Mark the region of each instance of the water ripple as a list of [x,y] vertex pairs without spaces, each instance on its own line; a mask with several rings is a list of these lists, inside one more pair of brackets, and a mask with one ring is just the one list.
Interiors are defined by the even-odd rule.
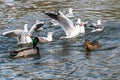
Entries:
[[[119,18],[120,13],[119,12],[120,4],[119,6],[120,1],[118,0],[83,0],[79,1],[75,0],[50,0],[52,1],[46,0],[17,0],[19,1],[14,0],[10,0],[13,2],[9,2],[9,0],[3,0],[1,1],[0,2],[0,34],[3,32],[14,29],[23,29],[23,24],[27,23],[29,28],[34,24],[37,19],[45,21],[45,25],[43,26],[44,30],[44,31],[34,33],[35,36],[46,36],[46,35],[48,31],[52,31],[54,32],[54,36],[53,37],[54,41],[50,43],[48,43],[38,44],[40,52],[40,56],[36,56],[30,57],[26,59],[22,58],[17,58],[15,59],[10,57],[9,54],[10,50],[11,51],[27,45],[22,46],[18,46],[16,40],[12,38],[8,38],[3,36],[0,36],[0,70],[1,71],[0,75],[0,79],[3,80],[19,80],[17,79],[24,80],[49,79],[56,80],[71,79],[82,80],[86,80],[117,79],[115,80],[120,79],[119,75],[120,73],[120,63],[119,65],[120,59],[120,51],[119,53],[120,45],[120,27],[119,29],[120,23],[120,16]],[[91,33],[89,28],[86,28],[86,33],[84,36],[74,39],[66,40],[68,39],[62,40],[59,39],[60,36],[65,35],[62,30],[60,26],[53,27],[49,27],[49,23],[50,19],[46,18],[46,16],[41,12],[46,11],[56,12],[59,9],[65,13],[70,6],[74,9],[74,13],[76,17],[70,20],[76,21],[79,16],[83,21],[90,20],[94,22],[99,19],[102,19],[105,26],[105,28],[102,32]],[[101,47],[100,49],[93,51],[89,53],[85,50],[84,45],[85,39],[89,39],[92,40],[96,39],[100,41]],[[2,1],[8,1],[8,3],[12,3],[12,5],[9,5]]]

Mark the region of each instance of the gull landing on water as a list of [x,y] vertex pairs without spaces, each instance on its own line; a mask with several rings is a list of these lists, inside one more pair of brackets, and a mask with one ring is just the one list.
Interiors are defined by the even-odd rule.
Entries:
[[[10,30],[10,31],[7,31],[2,33],[2,36],[11,37],[11,38],[16,38],[18,42],[17,44],[27,44],[32,42],[32,39],[31,39],[32,34],[35,29],[38,29],[40,26],[37,26],[37,25],[40,25],[41,23],[40,24],[36,23],[31,27],[31,29],[28,31],[28,27],[27,27],[27,24],[24,25],[24,30],[19,30],[18,28],[17,30]],[[42,25],[41,26],[42,26]]]
[[33,42],[32,41],[32,40],[28,34],[27,24],[24,25],[24,30],[18,30],[20,29],[7,31],[1,34],[4,36],[9,37],[16,38],[18,42],[17,44],[25,44]]
[[70,7],[67,14],[64,14],[69,18],[75,17],[74,16],[72,7],[71,9]]
[[91,32],[98,32],[103,30],[104,28],[103,23],[102,25],[101,20],[98,20],[96,25],[94,22],[90,27],[92,27],[93,28]]
[[60,37],[63,38],[74,38],[78,36],[81,32],[81,27],[84,27],[83,23],[81,23],[83,24],[79,23],[76,25],[74,25],[72,21],[68,18],[59,10],[57,15],[55,14],[49,13],[45,13],[45,14],[53,19],[54,19],[59,22],[62,26],[61,25],[62,28],[65,32],[66,36],[64,37]]

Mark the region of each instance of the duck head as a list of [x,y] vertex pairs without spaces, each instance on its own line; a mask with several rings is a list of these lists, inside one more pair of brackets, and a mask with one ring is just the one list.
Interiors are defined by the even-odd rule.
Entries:
[[39,41],[38,37],[35,37],[33,40],[33,47],[36,47]]
[[95,40],[93,41],[93,45],[96,45],[99,49],[100,45],[99,41]]
[[90,44],[90,40],[86,39],[85,42],[85,44]]

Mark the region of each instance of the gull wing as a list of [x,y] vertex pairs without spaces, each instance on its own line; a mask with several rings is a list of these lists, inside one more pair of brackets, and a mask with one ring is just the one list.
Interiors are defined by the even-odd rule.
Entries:
[[10,30],[12,31],[7,31],[1,34],[4,36],[9,37],[19,37],[20,36],[22,32],[25,32],[22,30]]
[[42,29],[43,24],[44,26],[44,22],[39,22],[41,21],[36,20],[36,22],[31,28],[29,31],[30,34],[34,33],[32,32],[34,31],[41,28]]
[[59,22],[58,15],[51,13],[43,13],[46,15],[55,20]]
[[69,35],[75,28],[73,22],[68,18],[60,11],[58,11],[58,15],[50,13],[44,13],[51,18],[56,20],[57,21],[62,25],[62,29],[65,31],[66,35]]

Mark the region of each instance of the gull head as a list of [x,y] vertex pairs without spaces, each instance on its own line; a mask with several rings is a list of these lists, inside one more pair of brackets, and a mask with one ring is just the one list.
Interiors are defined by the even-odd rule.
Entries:
[[48,36],[52,36],[53,34],[53,32],[48,32]]
[[28,32],[28,26],[27,28],[28,24],[25,24],[24,27],[24,31],[27,32]]
[[73,9],[71,8],[69,8],[69,14],[73,14]]
[[78,18],[77,20],[77,24],[81,24],[81,18]]
[[98,20],[97,23],[97,25],[101,25],[101,20]]

